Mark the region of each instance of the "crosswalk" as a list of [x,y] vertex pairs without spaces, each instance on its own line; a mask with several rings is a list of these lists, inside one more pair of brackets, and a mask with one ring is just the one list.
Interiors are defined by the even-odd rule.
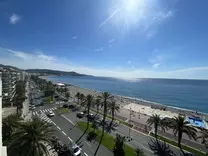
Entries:
[[33,111],[33,115],[37,115],[50,112],[50,111],[54,111],[58,108],[55,107],[53,108],[44,109],[37,111]]
[[54,111],[58,108],[55,107],[53,108],[43,109],[38,111],[34,111],[33,114],[35,116],[39,117],[40,119],[49,123],[53,123],[55,126],[55,124],[46,114],[51,111],[53,112]]

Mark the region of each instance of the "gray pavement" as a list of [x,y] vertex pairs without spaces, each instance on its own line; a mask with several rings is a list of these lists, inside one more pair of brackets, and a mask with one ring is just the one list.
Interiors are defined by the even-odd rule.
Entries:
[[[60,115],[57,115],[53,117],[49,118],[45,115],[36,114],[41,112],[39,111],[42,110],[49,110],[44,112],[43,113],[43,114],[47,113],[50,110],[54,111],[50,107],[46,105],[46,107],[39,107],[34,111],[33,112],[33,116],[37,116],[45,120],[54,124],[54,127],[56,130],[55,134],[63,143],[68,144],[71,142],[76,142],[76,141],[83,133],[83,132],[72,124],[74,122],[71,122]],[[94,155],[94,153],[97,147],[98,143],[96,142],[91,143],[86,141],[86,134],[81,140],[81,144],[84,145],[80,148],[82,148],[82,154],[84,154],[86,156],[90,156]],[[101,145],[100,147],[97,155],[102,156],[113,156],[113,153],[103,146]],[[52,106],[56,106],[52,108],[54,108],[57,106],[55,105],[49,105]]]
[[[85,120],[86,122],[86,118],[80,119],[79,120],[76,116],[76,112],[71,112],[58,116],[52,117],[51,119],[61,130],[62,131],[63,130],[66,135],[70,137],[71,137],[72,140],[76,141],[82,133],[83,132],[76,127],[73,124],[77,122],[77,121],[81,121]],[[133,130],[131,130],[131,138],[133,138],[133,140],[129,142],[127,140],[126,143],[134,148],[138,148],[136,147],[143,148],[143,149],[146,155],[151,156],[153,156],[154,155],[152,151],[149,148],[148,142],[150,141],[151,137],[148,136],[141,133],[139,133]],[[129,128],[125,126],[120,124],[116,129],[118,129],[114,132],[111,132],[111,135],[115,137],[116,133],[120,134],[124,136],[128,136],[129,134]],[[36,111],[34,112],[34,116],[36,114],[35,112],[37,112],[41,110],[46,112],[52,111],[60,105],[52,104],[48,104],[40,107],[37,107]],[[94,147],[94,144],[92,144],[88,142],[86,144],[85,139],[86,138],[85,135],[82,139],[82,143],[83,141],[85,146],[86,145],[84,148],[90,145],[95,149],[97,146]],[[171,149],[178,155],[180,155],[180,150],[174,147],[170,146]],[[92,153],[93,154],[91,151],[92,150],[87,148],[85,149],[84,149],[88,155]],[[100,155],[102,156],[102,153],[107,153],[103,152],[107,150],[104,146],[101,150],[100,148],[101,153]],[[102,151],[103,148],[106,150],[104,150]]]

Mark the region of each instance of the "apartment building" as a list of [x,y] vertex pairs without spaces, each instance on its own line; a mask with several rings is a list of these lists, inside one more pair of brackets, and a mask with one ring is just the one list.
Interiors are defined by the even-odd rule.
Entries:
[[[0,155],[5,156],[7,156],[7,149],[4,145],[3,147],[2,138],[2,126],[0,126],[0,146],[1,150],[0,150],[2,153]],[[2,108],[2,74],[0,71],[0,108],[1,110]],[[0,123],[2,123],[2,111],[0,110]]]
[[19,79],[20,81],[20,74],[19,72],[15,70],[10,68],[10,69],[1,68],[0,71],[2,74],[2,92],[3,100],[2,98],[3,104],[3,106],[8,106],[12,105],[12,101],[14,97],[15,93],[15,89],[16,83]]

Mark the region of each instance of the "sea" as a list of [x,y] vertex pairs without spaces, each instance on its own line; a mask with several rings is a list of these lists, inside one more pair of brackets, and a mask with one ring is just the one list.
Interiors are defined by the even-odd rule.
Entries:
[[48,76],[47,79],[56,82],[69,84],[83,88],[93,89],[102,92],[108,92],[112,94],[117,95],[145,100],[169,106],[196,111],[208,114],[208,80],[199,80],[165,79],[146,79],[127,80],[112,78],[101,77],[85,76]]

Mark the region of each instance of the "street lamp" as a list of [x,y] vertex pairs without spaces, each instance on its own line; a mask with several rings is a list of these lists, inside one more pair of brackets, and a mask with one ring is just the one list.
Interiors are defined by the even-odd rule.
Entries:
[[[130,108],[129,110],[130,112],[129,117],[129,121],[131,121],[131,116],[132,116],[134,111]],[[129,142],[130,141],[132,140],[132,139],[130,135],[131,129],[131,127],[129,127],[129,136],[127,137]]]

